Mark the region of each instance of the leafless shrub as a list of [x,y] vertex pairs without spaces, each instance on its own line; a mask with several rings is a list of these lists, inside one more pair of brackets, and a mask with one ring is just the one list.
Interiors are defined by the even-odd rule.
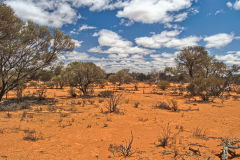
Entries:
[[21,116],[21,117],[20,121],[24,121],[25,117],[26,119],[27,114],[27,113],[28,112],[24,111]]
[[88,100],[89,104],[93,105],[95,102],[94,100]]
[[121,152],[122,156],[126,158],[127,157],[129,157],[133,155],[134,153],[132,150],[133,136],[132,131],[131,134],[131,138],[129,142],[128,143],[126,142],[125,146],[121,145]]
[[237,101],[240,97],[240,96],[233,95],[235,96],[232,96],[235,101]]
[[39,85],[36,91],[36,93],[38,97],[39,100],[43,100],[44,99],[46,95],[45,96],[47,89],[47,87],[46,86],[42,84],[43,85]]
[[125,158],[130,157],[135,153],[132,148],[133,140],[134,136],[133,138],[133,135],[131,131],[131,138],[128,143],[127,141],[125,145],[120,144],[122,145],[116,145],[110,144],[108,148],[108,151],[112,152],[115,157],[115,154],[119,154],[121,156]]
[[42,139],[41,133],[37,133],[35,130],[31,130],[27,129],[29,130],[24,130],[25,135],[24,135],[23,139],[27,141],[34,141],[34,142],[39,140]]
[[203,139],[206,138],[206,128],[205,130],[199,127],[196,127],[193,131],[193,137],[199,138]]
[[238,140],[233,140],[231,141],[227,138],[223,139],[222,140],[222,146],[223,146],[221,154],[218,156],[222,159],[220,160],[228,160],[228,154],[232,155],[231,156],[231,159],[238,156],[238,157],[240,156],[236,154],[235,149],[239,149],[240,147],[240,145],[236,145],[239,143],[240,143],[240,142],[239,138]]
[[68,92],[71,96],[72,97],[76,98],[75,97],[77,96],[76,91],[74,88],[70,88],[68,91]]
[[69,113],[65,113],[61,112],[60,114],[60,118],[67,117],[69,116]]
[[48,105],[47,108],[48,111],[51,112],[55,112],[57,109],[58,108],[54,105]]
[[135,102],[134,105],[135,108],[138,108],[140,104],[140,102]]
[[8,111],[6,115],[6,118],[12,118],[12,114]]
[[121,100],[122,96],[122,94],[118,94],[114,93],[113,95],[108,98],[108,102],[107,107],[109,113],[119,113],[119,109],[117,107],[119,104]]
[[167,110],[171,110],[171,107],[165,102],[158,102],[155,106],[155,108]]
[[98,101],[99,103],[103,103],[105,101],[103,99],[99,99]]
[[172,111],[176,112],[179,111],[178,104],[176,100],[172,99],[169,101],[169,105]]
[[158,138],[159,145],[157,146],[165,147],[169,145],[169,142],[171,138],[172,133],[170,125],[170,123],[167,124],[167,125],[162,128],[162,130],[160,138]]

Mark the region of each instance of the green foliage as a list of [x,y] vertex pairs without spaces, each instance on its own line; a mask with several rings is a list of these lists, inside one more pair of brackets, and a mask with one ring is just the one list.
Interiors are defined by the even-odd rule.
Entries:
[[167,81],[161,81],[157,82],[158,89],[159,87],[160,89],[165,90],[170,87],[170,83]]
[[105,73],[102,69],[91,62],[73,62],[69,64],[68,65],[66,69],[67,78],[70,85],[70,86],[75,87],[81,91],[84,96],[90,95],[89,94],[90,89],[91,91],[91,85],[98,82],[105,77]]
[[198,46],[194,46],[192,47],[188,47],[183,49],[176,59],[176,61],[181,68],[182,68],[182,72],[185,72],[188,76],[189,85],[187,87],[187,91],[193,96],[199,96],[204,101],[208,101],[210,97],[216,97],[221,95],[230,84],[233,78],[233,73],[238,71],[240,69],[235,67],[228,69],[226,65],[222,62],[218,62],[214,57],[209,56],[207,51],[206,51],[204,47]]
[[38,71],[48,67],[56,60],[59,54],[74,50],[74,42],[72,42],[71,37],[56,29],[51,32],[48,28],[41,26],[36,25],[30,21],[26,23],[16,17],[12,9],[4,4],[0,2],[0,58],[1,56],[0,65],[0,82],[1,80],[0,89],[0,101],[5,93],[17,87],[20,81],[24,83],[28,82],[33,78]]
[[113,91],[107,90],[106,91],[102,91],[99,93],[99,97],[103,97],[106,98],[110,97],[115,93]]
[[76,97],[77,96],[76,91],[74,88],[70,88],[69,91],[68,91],[71,96],[72,97]]
[[119,85],[132,82],[133,80],[133,78],[130,74],[128,69],[123,69],[119,71],[115,74],[114,75],[110,75],[108,79],[111,83],[115,84],[117,81],[119,84]]

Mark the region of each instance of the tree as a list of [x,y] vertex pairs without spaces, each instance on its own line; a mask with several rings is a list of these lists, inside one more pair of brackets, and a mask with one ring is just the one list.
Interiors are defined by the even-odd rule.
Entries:
[[52,33],[50,30],[45,27],[36,25],[30,21],[26,23],[21,20],[15,16],[13,10],[9,7],[2,3],[0,3],[0,82],[0,102],[4,94],[18,86],[20,81],[24,83],[28,82],[34,75],[37,71],[41,70],[50,66],[57,58],[59,54],[74,50],[74,42],[71,41],[71,37],[56,29],[55,28]]
[[129,83],[133,81],[133,77],[130,75],[129,70],[130,69],[121,69],[123,70],[119,70],[116,74],[112,75],[109,76],[109,81],[115,84],[117,82],[119,82],[119,87],[121,84],[128,83]]
[[210,97],[214,96],[215,97],[220,96],[230,84],[232,80],[233,74],[238,70],[237,67],[230,69],[223,62],[219,62],[213,57],[208,55],[208,53],[205,49],[204,47],[198,46],[194,46],[192,47],[188,47],[183,49],[176,59],[179,68],[182,67],[182,72],[186,72],[187,76],[188,74],[189,85],[187,86],[187,90],[189,91],[192,96],[199,96],[201,97],[203,101],[208,101]]
[[87,96],[89,92],[88,90],[91,84],[100,82],[105,76],[105,71],[91,62],[73,62],[69,64],[68,65],[66,69],[69,78],[68,79],[70,86],[75,87],[81,91],[84,96]]

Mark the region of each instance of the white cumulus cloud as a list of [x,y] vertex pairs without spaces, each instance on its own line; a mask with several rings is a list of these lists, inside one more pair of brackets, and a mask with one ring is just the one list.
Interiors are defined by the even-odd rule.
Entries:
[[[94,34],[94,36],[98,36],[98,40],[99,46],[89,49],[89,52],[107,53],[111,54],[115,53],[122,54],[133,54],[137,53],[142,54],[149,54],[154,52],[155,51],[143,48],[137,46],[133,46],[132,42],[124,39],[121,36],[114,32],[109,30],[104,29],[99,32]],[[106,47],[108,48],[104,50],[101,48]]]
[[164,31],[159,34],[152,35],[151,37],[140,37],[135,39],[136,43],[139,45],[149,48],[154,48],[159,49],[163,47],[170,48],[182,49],[184,47],[188,46],[192,46],[197,45],[201,38],[196,36],[191,36],[183,38],[177,38],[177,37],[181,32],[182,31],[174,30],[172,31]]
[[221,33],[217,34],[210,36],[204,38],[204,40],[207,44],[206,45],[207,48],[220,48],[225,46],[232,42],[234,38],[234,35],[232,34]]
[[93,26],[89,26],[85,24],[83,25],[79,28],[79,31],[88,30],[95,29],[97,28]]
[[192,0],[130,0],[132,1],[128,1],[125,5],[122,10],[118,11],[117,16],[123,18],[127,18],[134,21],[145,23],[162,23],[175,22],[173,21],[179,22],[185,20],[187,17],[187,12],[175,14],[177,12],[190,8],[192,4]]
[[61,27],[65,24],[72,24],[78,17],[75,11],[71,6],[71,5],[63,1],[59,1],[49,0],[51,1],[43,0],[38,0],[40,1],[34,0],[8,0],[4,2],[6,3],[6,4],[13,8],[17,16],[25,20],[30,20],[38,24],[47,26],[56,27]]

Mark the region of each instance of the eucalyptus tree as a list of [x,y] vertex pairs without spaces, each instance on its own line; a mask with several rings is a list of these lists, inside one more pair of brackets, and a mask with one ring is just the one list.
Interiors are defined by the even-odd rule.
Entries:
[[43,26],[39,26],[29,21],[25,22],[15,16],[14,11],[9,7],[2,3],[0,3],[0,102],[4,94],[18,86],[19,82],[24,83],[28,82],[33,77],[36,72],[43,69],[48,67],[57,59],[58,55],[66,52],[74,50],[74,42],[72,41],[70,36],[66,35],[61,31],[57,29],[53,29],[53,31],[51,31],[47,28]]

